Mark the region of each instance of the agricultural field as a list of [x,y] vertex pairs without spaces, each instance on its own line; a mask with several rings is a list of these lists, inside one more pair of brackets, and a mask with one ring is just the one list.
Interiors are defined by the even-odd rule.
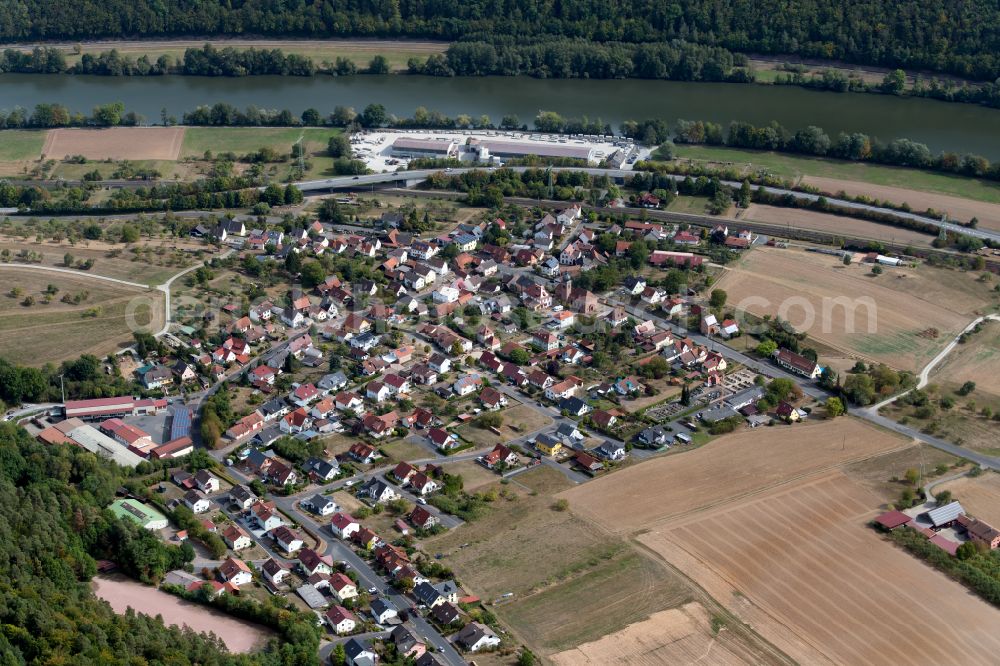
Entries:
[[[639,541],[672,563],[778,648],[799,663],[979,663],[990,662],[1000,647],[1000,638],[992,629],[1000,620],[1000,610],[967,592],[960,584],[898,548],[865,525],[876,514],[877,498],[836,471],[785,483],[748,500],[725,501],[707,511],[671,520],[638,537]],[[956,630],[977,640],[954,640]]]
[[[875,199],[897,203],[907,203],[915,212],[929,209],[948,214],[951,218],[965,223],[977,217],[980,227],[996,231],[1000,229],[1000,186],[992,185],[998,191],[996,200],[978,201],[972,197],[955,196],[938,193],[932,190],[924,191],[908,188],[915,187],[911,182],[900,186],[882,185],[846,180],[810,176],[802,179],[802,184],[816,187],[823,191],[835,194],[842,191],[851,196],[867,196]],[[984,182],[983,187],[991,187]]]
[[46,137],[46,132],[35,130],[7,130],[0,133],[0,162],[11,162],[37,160],[40,156]]
[[177,127],[116,127],[105,129],[87,129],[73,128],[49,130],[41,152],[45,158],[60,160],[70,156],[80,155],[91,160],[178,160],[185,130]]
[[717,622],[700,603],[691,602],[677,608],[658,612],[645,620],[631,624],[624,629],[551,656],[551,660],[559,666],[597,666],[607,664],[630,664],[639,663],[650,666],[697,663],[711,654],[711,663],[719,665],[777,663],[785,662],[775,652],[752,648],[739,634],[714,625],[713,620]]
[[1000,474],[992,471],[986,471],[978,476],[972,477],[965,477],[944,483],[933,488],[933,492],[937,493],[946,490],[951,491],[953,497],[959,501],[968,513],[993,525],[1000,525]]
[[[724,436],[694,451],[653,459],[560,493],[559,498],[568,500],[571,511],[612,533],[630,535],[712,507],[723,502],[746,499],[787,482],[910,445],[908,440],[853,418],[840,418],[835,420],[743,430]],[[650,501],[649,492],[656,492],[656,501]]]
[[71,254],[76,262],[93,260],[94,266],[87,272],[81,271],[81,275],[92,274],[148,285],[158,285],[188,267],[197,263],[209,248],[197,242],[180,239],[141,239],[138,243],[127,245],[85,240],[72,244],[67,241],[33,241],[6,235],[0,235],[0,251],[7,249],[14,255],[26,251],[41,255],[41,261],[32,265],[64,268],[64,260],[67,253]]
[[509,598],[490,608],[531,648],[544,654],[568,649],[617,631],[656,612],[681,605],[691,599],[686,585],[657,563],[628,544],[593,527],[570,512],[558,509],[553,494],[570,486],[563,474],[543,466],[520,475],[510,484],[493,486],[504,490],[483,519],[464,525],[461,529],[427,540],[425,550],[445,554],[442,562],[452,569],[470,592],[489,602],[511,593]]
[[802,209],[785,208],[761,204],[752,204],[739,215],[740,219],[768,224],[779,225],[840,235],[886,242],[892,242],[912,245],[916,247],[930,247],[934,237],[914,230],[866,221],[860,219]]
[[339,129],[297,128],[277,128],[203,127],[191,127],[186,129],[182,146],[180,150],[180,157],[201,158],[207,150],[215,154],[229,152],[244,155],[263,148],[270,148],[283,154],[290,153],[292,145],[301,138],[308,151],[317,150],[325,150],[329,137],[339,133]]
[[[988,282],[979,281],[976,273],[927,266],[887,268],[881,276],[872,276],[870,266],[856,262],[846,267],[838,257],[790,249],[756,248],[732,264],[715,286],[728,292],[728,310],[738,310],[742,301],[747,312],[757,316],[778,315],[814,339],[842,353],[868,361],[881,362],[897,369],[914,371],[922,367],[978,313],[996,308],[997,296]],[[839,299],[851,303],[851,308],[837,304]]]
[[[776,176],[796,182],[805,176],[825,179],[834,193],[853,184],[862,186],[860,193],[879,198],[885,198],[867,190],[871,186],[886,186],[905,190],[906,201],[916,210],[920,205],[915,197],[922,193],[932,193],[990,203],[1000,204],[1000,183],[920,170],[812,157],[710,146],[697,146],[677,145],[674,152],[678,158],[740,169],[748,175],[763,170]],[[895,204],[904,201],[888,197]]]
[[[163,323],[163,297],[161,293],[114,285],[107,282],[60,274],[48,274],[41,271],[13,267],[0,269],[5,287],[0,299],[0,355],[12,362],[35,366],[58,362],[84,354],[91,354],[102,357],[119,349],[121,345],[132,341],[130,321],[151,331],[159,330]],[[47,305],[43,301],[45,292],[50,284],[58,290]],[[62,303],[62,296],[84,294],[79,303]],[[35,304],[28,306],[20,304],[30,295]],[[12,295],[17,288],[19,296]]]

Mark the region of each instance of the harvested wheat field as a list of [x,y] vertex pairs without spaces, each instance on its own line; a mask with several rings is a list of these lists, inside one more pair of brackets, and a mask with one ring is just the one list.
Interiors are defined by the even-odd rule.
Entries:
[[997,301],[988,284],[977,282],[978,274],[922,266],[915,268],[889,268],[880,276],[870,275],[871,266],[857,262],[845,267],[838,257],[792,249],[756,248],[729,267],[716,286],[728,293],[729,307],[759,316],[779,316],[800,331],[833,348],[865,360],[884,363],[897,369],[914,371],[922,367],[974,317],[974,313]]
[[595,641],[553,655],[549,658],[556,664],[564,666],[619,664],[669,665],[702,662],[708,664],[742,664],[761,663],[761,657],[750,650],[733,634],[724,630],[713,636],[710,615],[700,603],[692,602],[681,607],[656,613],[647,619],[630,625],[624,629]]
[[984,202],[926,191],[915,190],[891,186],[877,185],[864,182],[807,176],[802,178],[801,183],[816,187],[825,192],[835,194],[842,191],[851,196],[865,196],[898,204],[907,203],[915,212],[930,209],[940,212],[946,212],[953,218],[965,223],[975,216],[979,219],[980,226],[987,229],[1000,230],[1000,204]]
[[[866,526],[878,499],[836,470],[805,481],[789,483],[747,501],[730,501],[712,510],[676,520],[639,537],[639,541],[683,571],[773,645],[801,664],[894,664],[993,663],[1000,648],[1000,610],[970,594],[964,587],[893,545]],[[662,501],[658,493],[649,493],[647,502]]]
[[631,534],[720,503],[751,495],[793,480],[843,464],[909,445],[908,440],[853,418],[840,418],[835,420],[747,430],[724,436],[699,449],[677,455],[653,459],[562,492],[559,496],[568,500],[572,511],[615,533]]
[[87,159],[98,160],[108,159],[121,160],[174,160],[178,159],[185,132],[184,128],[172,127],[117,127],[106,129],[55,129],[48,132],[42,152],[46,159],[62,159],[69,156],[81,155]]
[[909,229],[871,222],[855,218],[807,210],[779,207],[760,204],[751,204],[739,217],[746,220],[841,235],[851,237],[908,244],[917,247],[929,247],[935,236]]
[[1000,322],[985,321],[980,332],[972,334],[966,343],[957,345],[931,374],[930,381],[950,389],[961,385],[966,381],[973,381],[976,385],[975,397],[985,393],[994,398],[1000,398]]
[[951,491],[954,498],[958,500],[968,513],[989,523],[994,526],[1000,526],[1000,474],[988,471],[976,477],[966,477],[935,486],[932,491],[936,493],[945,490]]

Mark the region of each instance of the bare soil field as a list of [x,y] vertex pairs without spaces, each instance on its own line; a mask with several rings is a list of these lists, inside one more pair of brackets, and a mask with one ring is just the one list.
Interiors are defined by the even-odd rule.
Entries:
[[[558,497],[568,499],[571,511],[612,532],[625,535],[653,528],[670,520],[738,498],[747,497],[796,479],[908,445],[907,440],[852,418],[839,419],[789,426],[764,427],[724,436],[696,450],[651,460],[560,493]],[[655,502],[649,497],[655,491]]]
[[950,389],[961,385],[966,381],[973,381],[976,385],[975,393],[971,397],[982,399],[984,393],[995,399],[1000,397],[1000,322],[988,321],[983,323],[981,331],[972,335],[966,343],[957,345],[935,370],[929,380]]
[[901,370],[918,370],[979,311],[997,301],[988,284],[976,282],[977,274],[923,266],[916,268],[889,268],[880,276],[870,275],[870,266],[859,263],[846,266],[836,257],[791,249],[756,248],[731,266],[715,286],[728,292],[729,307],[738,311],[742,308],[756,316],[777,315],[813,338],[834,348],[870,361],[882,362]]
[[178,159],[185,132],[184,128],[172,127],[119,127],[106,129],[80,129],[74,128],[49,130],[42,152],[46,159],[62,159],[68,156],[82,155],[88,159],[145,160],[174,160]]
[[730,501],[707,513],[686,516],[639,537],[639,541],[682,570],[755,630],[800,664],[885,663],[913,664],[944,663],[985,663],[993,661],[1000,646],[1000,636],[993,630],[1000,622],[1000,610],[968,593],[963,587],[892,544],[864,525],[876,512],[877,498],[836,471],[800,482],[787,484],[746,502]]
[[[132,340],[131,322],[151,331],[159,330],[163,322],[163,294],[157,291],[147,291],[64,274],[50,274],[29,269],[3,268],[0,278],[7,287],[0,298],[0,355],[11,361],[32,366],[74,358],[85,353],[101,357],[118,350],[121,345]],[[88,297],[79,304],[67,304],[60,301],[64,294],[79,294],[88,291]],[[49,284],[59,289],[48,305],[42,302],[43,293]],[[35,303],[30,306],[20,305],[26,296],[34,297]],[[12,297],[9,291],[15,287],[21,290],[22,296]]]
[[965,477],[933,487],[934,494],[943,490],[951,491],[955,499],[959,500],[968,513],[995,526],[1000,524],[1000,474],[988,471],[976,477]]
[[92,584],[96,596],[108,602],[115,612],[123,615],[128,608],[153,617],[160,615],[165,625],[186,626],[196,631],[216,634],[230,651],[236,653],[247,653],[261,648],[275,633],[265,627],[241,620],[199,604],[185,601],[175,596],[119,575],[96,577]]
[[692,602],[680,607],[655,613],[647,619],[630,625],[622,630],[599,639],[553,655],[549,658],[559,666],[622,664],[664,665],[691,664],[703,661],[718,665],[760,663],[760,655],[751,650],[731,632],[721,631],[713,635],[710,615],[700,603]]
[[567,511],[556,510],[553,494],[570,486],[564,475],[543,465],[521,475],[503,488],[507,497],[498,497],[485,517],[427,541],[424,549],[431,553],[443,553],[442,563],[451,568],[469,591],[489,603],[510,592],[513,596],[490,608],[511,627],[516,635],[536,652],[546,654],[567,649],[621,630],[630,623],[642,621],[653,613],[688,602],[692,596],[685,582],[665,569],[662,564],[623,541],[596,528]]
[[929,247],[935,236],[912,230],[828,213],[758,204],[751,204],[739,217],[743,219],[769,224],[786,225],[792,227],[880,241],[886,241],[910,244],[916,247]]
[[863,182],[820,177],[805,176],[801,182],[834,194],[843,191],[852,196],[862,195],[899,204],[907,203],[916,211],[922,211],[930,208],[940,212],[946,212],[953,218],[965,223],[974,217],[978,217],[981,227],[993,230],[1000,230],[1000,204],[990,203],[930,192]]

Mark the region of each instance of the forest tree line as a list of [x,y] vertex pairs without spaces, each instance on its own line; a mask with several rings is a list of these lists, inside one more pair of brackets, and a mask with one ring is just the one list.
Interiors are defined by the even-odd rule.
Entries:
[[115,561],[123,573],[145,582],[159,582],[168,571],[188,565],[195,556],[191,544],[168,545],[155,534],[104,510],[122,487],[141,496],[149,492],[144,475],[160,473],[155,464],[144,461],[136,470],[125,470],[78,447],[41,444],[13,423],[0,423],[0,523],[4,537],[0,540],[0,589],[4,590],[0,610],[0,661],[6,664],[65,663],[122,666],[140,663],[227,666],[276,666],[280,664],[318,664],[319,636],[311,615],[275,607],[262,610],[260,619],[278,627],[282,638],[272,639],[261,653],[234,656],[226,651],[222,642],[185,628],[166,627],[161,620],[132,612],[120,616],[92,593],[88,582],[97,574],[97,558]]
[[792,4],[778,0],[734,0],[725,4],[703,0],[687,3],[629,0],[611,4],[597,0],[565,0],[556,4],[534,0],[511,0],[500,6],[488,0],[404,0],[374,3],[360,0],[325,0],[276,3],[258,0],[226,4],[211,0],[80,0],[69,12],[59,0],[0,0],[0,41],[74,40],[192,35],[244,35],[331,37],[407,37],[445,40],[550,37],[571,37],[597,42],[663,42],[677,39],[747,53],[780,54],[892,67],[906,67],[945,72],[968,78],[993,81],[1000,73],[1000,4],[993,2],[957,2],[941,0],[901,3],[888,0],[857,0],[847,4],[833,0],[798,0]]

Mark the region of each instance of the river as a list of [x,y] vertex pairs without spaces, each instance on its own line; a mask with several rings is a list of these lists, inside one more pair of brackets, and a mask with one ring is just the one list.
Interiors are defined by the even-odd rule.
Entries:
[[213,633],[219,637],[230,651],[236,653],[246,653],[263,647],[267,640],[274,636],[274,632],[265,627],[233,617],[209,607],[184,600],[176,596],[120,575],[103,575],[94,577],[92,584],[95,595],[109,603],[116,613],[124,614],[129,607],[137,612],[152,616],[161,615],[165,624],[179,626],[185,625],[199,632]]
[[359,109],[376,101],[398,116],[410,116],[418,105],[447,114],[489,115],[495,123],[505,114],[514,114],[529,124],[539,110],[552,110],[568,117],[600,118],[617,128],[622,120],[658,117],[670,121],[680,118],[709,120],[725,124],[737,119],[762,124],[774,120],[793,130],[812,124],[822,127],[832,136],[841,131],[860,131],[883,140],[905,137],[928,144],[935,151],[975,152],[994,160],[1000,159],[1000,111],[973,105],[879,95],[820,92],[796,87],[636,80],[543,80],[524,77],[466,77],[444,78],[400,75],[339,77],[275,77],[217,78],[176,76],[154,77],[114,77],[0,74],[0,109],[29,108],[40,102],[59,102],[76,111],[89,113],[96,104],[119,100],[151,122],[159,122],[161,108],[178,117],[199,105],[227,102],[238,107],[288,108],[297,113],[312,106],[326,114],[339,104]]

